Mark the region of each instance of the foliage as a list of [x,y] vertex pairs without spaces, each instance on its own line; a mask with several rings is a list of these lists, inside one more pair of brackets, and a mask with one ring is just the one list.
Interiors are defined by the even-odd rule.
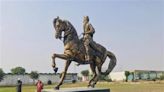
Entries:
[[104,75],[100,75],[99,80],[108,81],[106,82],[111,82],[112,81],[109,77]]
[[32,79],[38,79],[39,75],[37,71],[31,71],[30,76]]
[[39,75],[37,71],[31,71],[30,76],[33,80],[33,83],[37,78],[38,80]]
[[5,74],[1,68],[0,69],[0,83],[2,81],[5,75]]
[[49,85],[53,84],[52,83],[51,80],[48,80],[47,83]]
[[78,80],[81,81],[82,81],[82,77],[79,77],[78,75]]
[[126,81],[127,82],[128,81],[128,77],[130,74],[130,72],[129,71],[125,71]]
[[134,72],[131,72],[132,76],[133,76],[132,81],[134,81]]
[[153,77],[152,81],[156,81],[155,77],[154,79]]
[[160,80],[164,80],[164,75],[163,73],[160,77]]
[[76,83],[76,80],[72,80],[72,83]]
[[89,70],[84,70],[80,72],[82,73],[81,74],[84,76],[88,76],[89,74]]
[[16,67],[11,69],[12,74],[25,74],[25,69],[22,67]]

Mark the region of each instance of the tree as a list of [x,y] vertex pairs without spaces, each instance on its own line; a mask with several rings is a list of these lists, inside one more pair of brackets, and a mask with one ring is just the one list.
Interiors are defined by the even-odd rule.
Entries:
[[0,83],[2,81],[5,75],[5,74],[1,68],[0,69]]
[[84,76],[88,76],[89,75],[89,71],[88,70],[85,70],[81,71],[81,74]]
[[83,70],[84,71],[81,71],[82,76],[83,75],[82,79],[83,77],[83,81],[84,81],[88,80],[89,72],[88,70]]
[[164,75],[163,73],[160,77],[160,80],[164,80]]
[[39,75],[37,71],[31,71],[30,76],[31,79],[33,79],[33,83],[35,83],[35,80],[38,79]]
[[132,73],[131,71],[132,77],[133,75],[132,81],[134,81],[135,76],[133,71]]
[[126,81],[127,82],[128,81],[128,77],[130,74],[130,72],[129,71],[125,71]]
[[22,67],[16,67],[11,69],[12,74],[25,74],[25,69]]
[[99,80],[110,82],[112,81],[108,76],[104,75],[100,75]]

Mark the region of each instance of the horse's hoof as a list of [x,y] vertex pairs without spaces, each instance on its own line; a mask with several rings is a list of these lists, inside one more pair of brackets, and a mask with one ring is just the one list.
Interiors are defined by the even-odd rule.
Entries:
[[58,67],[57,67],[53,68],[53,69],[55,73],[56,74],[58,70]]
[[57,87],[54,87],[55,90],[59,90],[59,86],[55,86]]
[[93,85],[89,85],[86,87],[90,88],[94,88],[96,86],[92,84]]
[[88,88],[92,86],[91,85],[87,85]]
[[96,86],[92,84],[92,85],[89,86],[92,88],[94,88]]

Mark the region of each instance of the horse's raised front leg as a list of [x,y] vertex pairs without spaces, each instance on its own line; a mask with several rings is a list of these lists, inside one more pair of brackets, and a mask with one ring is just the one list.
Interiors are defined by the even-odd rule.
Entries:
[[59,83],[55,88],[57,91],[59,89],[63,82],[67,72],[68,68],[71,63],[70,59],[69,61],[68,59],[65,63],[65,68],[62,74],[61,79]]
[[55,71],[56,67],[55,58],[58,58],[66,60],[68,59],[66,55],[64,54],[53,54],[52,59],[52,66]]

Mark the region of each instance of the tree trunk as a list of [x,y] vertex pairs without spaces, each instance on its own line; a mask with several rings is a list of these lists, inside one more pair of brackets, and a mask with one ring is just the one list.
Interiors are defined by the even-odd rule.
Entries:
[[35,86],[35,79],[33,79],[33,83]]

